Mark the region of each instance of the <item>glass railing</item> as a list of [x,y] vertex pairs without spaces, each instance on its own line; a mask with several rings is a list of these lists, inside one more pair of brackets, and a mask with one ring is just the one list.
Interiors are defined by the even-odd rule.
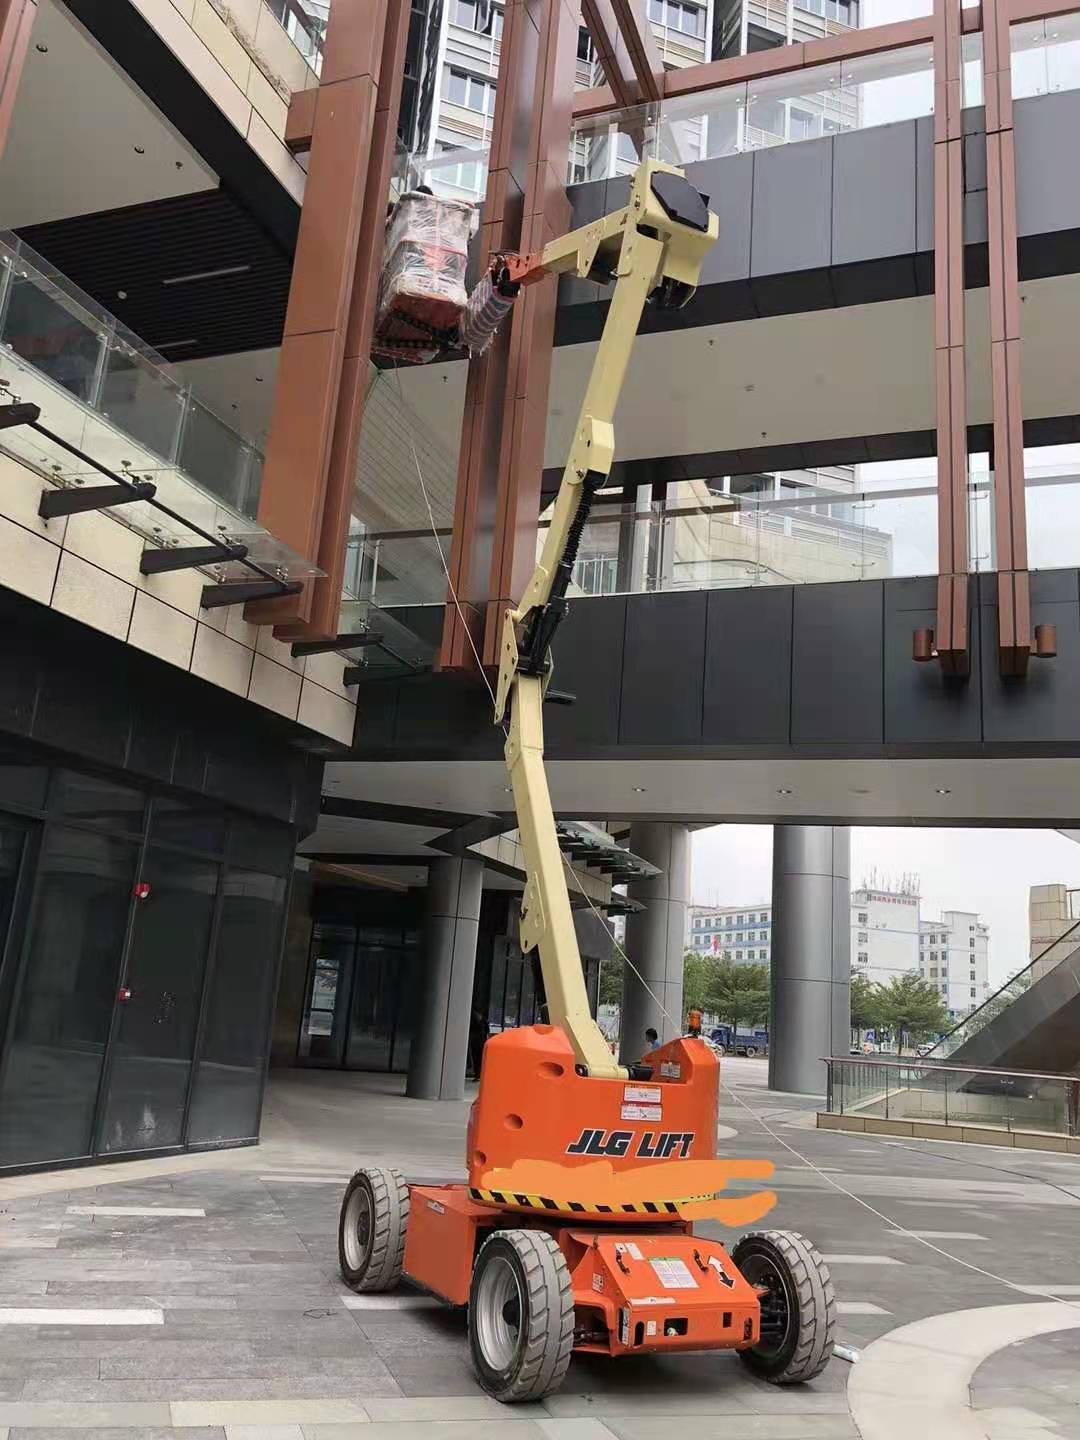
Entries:
[[833,1057],[825,1060],[828,1070],[827,1113],[871,1120],[902,1121],[996,1130],[1034,1132],[1072,1137],[1080,1134],[1080,1080],[1073,1076],[871,1058]]
[[[921,45],[732,84],[716,90],[610,112],[602,116],[583,119],[575,125],[570,146],[570,181],[575,183],[629,173],[641,158],[653,158],[679,165],[931,115],[935,106],[932,46]],[[977,106],[982,100],[980,36],[964,36],[964,104]]]
[[1069,568],[1077,564],[1076,524],[1080,509],[1080,471],[1075,463],[1056,466],[1032,464],[1025,462],[1025,491],[1027,516],[1028,564],[1031,569]]
[[[593,595],[819,583],[937,573],[937,496],[933,476],[923,480],[848,491],[804,485],[765,494],[738,494],[712,488],[714,481],[680,482],[670,487],[667,501],[641,506],[597,505],[585,529],[573,575],[573,593]],[[545,516],[538,537],[538,554],[549,522]]]
[[1010,26],[1011,66],[1013,97],[1017,99],[1080,88],[1080,12]]
[[330,0],[263,0],[266,5],[285,30],[310,67],[318,74],[321,70],[324,43],[330,8]]
[[930,1060],[947,1059],[958,1051],[960,1047],[984,1029],[1015,1001],[1028,991],[1035,982],[1074,952],[1080,944],[1080,920],[1077,920],[1041,950],[1029,964],[1018,972],[952,1029],[946,1033],[928,1053]]
[[179,471],[231,510],[253,522],[257,512],[263,455],[175,378],[165,360],[15,236],[0,233],[0,354],[4,359],[9,390],[41,403],[46,423],[70,439],[69,431],[113,433],[131,440],[128,468],[157,471],[164,467]]

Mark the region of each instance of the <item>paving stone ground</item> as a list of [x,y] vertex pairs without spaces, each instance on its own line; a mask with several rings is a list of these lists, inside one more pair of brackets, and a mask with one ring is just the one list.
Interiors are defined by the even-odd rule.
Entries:
[[[0,1323],[0,1357],[0,1440],[352,1440],[613,1440],[653,1440],[678,1423],[699,1440],[729,1440],[732,1434],[783,1440],[860,1440],[845,1397],[851,1367],[837,1360],[812,1384],[780,1391],[751,1379],[732,1355],[573,1361],[564,1389],[541,1404],[506,1409],[484,1396],[471,1375],[462,1313],[439,1308],[349,1309],[337,1271],[336,1220],[343,1180],[357,1164],[399,1161],[411,1179],[457,1177],[467,1106],[418,1105],[401,1099],[392,1077],[287,1074],[273,1080],[262,1145],[246,1150],[0,1180]],[[991,1275],[1028,1287],[1080,1285],[1080,1159],[817,1132],[811,1102],[767,1093],[762,1061],[727,1061],[721,1108],[725,1154],[774,1159],[779,1205],[768,1223],[805,1232],[833,1259],[843,1342],[860,1349],[900,1326],[943,1312],[1031,1301]],[[1062,1330],[991,1355],[971,1379],[970,1418],[987,1440],[1080,1440],[1080,1330]],[[63,1324],[43,1324],[29,1312],[65,1312]],[[138,1214],[146,1208],[206,1212],[189,1215]],[[968,1265],[927,1248],[912,1230]],[[874,1424],[863,1422],[862,1440],[878,1440]],[[876,1211],[833,1189],[830,1177]]]

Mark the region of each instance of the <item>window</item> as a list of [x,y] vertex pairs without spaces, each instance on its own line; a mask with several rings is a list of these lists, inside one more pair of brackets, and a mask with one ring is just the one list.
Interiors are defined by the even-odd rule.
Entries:
[[445,88],[446,98],[452,102],[485,115],[493,115],[495,106],[495,84],[452,67],[448,72]]
[[868,912],[859,912],[857,916],[857,923],[864,926],[868,924]]
[[868,933],[864,931],[857,932],[857,943],[862,944],[866,944],[868,941]]
[[970,986],[970,998],[975,999],[977,992],[975,986]]
[[939,957],[937,951],[929,951],[929,960],[932,962],[937,962]]
[[577,47],[577,59],[591,63],[595,57],[591,36],[587,28],[583,26],[579,28]]
[[668,29],[699,37],[704,34],[705,20],[705,10],[695,4],[686,3],[682,0],[649,0],[648,10],[651,21]]
[[938,971],[936,967],[931,967],[929,971],[930,978],[938,978]]
[[759,921],[762,923],[766,923],[768,920],[768,912],[761,912],[759,915]]
[[801,140],[815,137],[819,133],[818,117],[813,113],[791,105],[789,123],[789,136],[792,141]]
[[765,931],[760,931],[758,937],[759,941],[763,942],[767,941],[768,937],[768,933]]
[[868,964],[868,952],[859,952],[857,955],[857,963],[862,964]]
[[765,961],[767,957],[767,952],[764,948],[759,951],[759,960]]
[[731,960],[732,954],[730,950],[723,950],[723,960]]
[[743,953],[741,949],[737,949],[735,952],[735,958],[737,961],[741,961],[743,957]]
[[744,923],[744,917],[741,913],[737,917],[737,923],[741,927]]
[[735,922],[734,915],[728,915],[726,919],[726,923],[728,927],[732,927]]
[[451,15],[452,23],[477,33],[493,35],[497,39],[501,37],[503,22],[503,12],[484,0],[452,0]]
[[974,948],[976,943],[974,937],[969,938],[969,947]]

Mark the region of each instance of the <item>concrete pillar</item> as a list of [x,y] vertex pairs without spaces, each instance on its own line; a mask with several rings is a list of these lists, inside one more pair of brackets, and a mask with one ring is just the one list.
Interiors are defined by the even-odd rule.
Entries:
[[432,862],[429,869],[425,922],[422,940],[416,1031],[411,1047],[406,1093],[409,1098],[463,1100],[484,863],[474,858],[449,857]]
[[820,1057],[848,1053],[850,1045],[850,832],[846,827],[779,825],[774,827],[769,1068],[769,1088],[792,1093],[825,1095],[827,1070]]
[[656,997],[655,1001],[628,965],[624,976],[620,1033],[622,1063],[638,1061],[645,1048],[645,1029],[655,1027],[663,1043],[682,1033],[682,989],[687,909],[690,891],[690,833],[685,825],[642,821],[631,826],[629,847],[632,852],[660,868],[658,876],[629,883],[628,895],[648,907],[643,912],[627,915],[626,954]]

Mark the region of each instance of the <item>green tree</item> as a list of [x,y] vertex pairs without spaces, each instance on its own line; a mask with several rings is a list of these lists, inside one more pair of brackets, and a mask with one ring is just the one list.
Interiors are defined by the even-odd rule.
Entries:
[[769,972],[765,965],[757,963],[740,963],[721,958],[713,963],[704,1007],[716,1013],[719,1019],[739,1029],[760,1024],[767,1020],[769,1011]]
[[687,950],[684,955],[683,984],[683,1016],[684,1022],[690,1010],[704,1011],[710,1008],[709,997],[716,962],[711,956]]
[[949,1021],[946,1006],[938,990],[915,973],[893,977],[887,985],[877,987],[881,1025],[892,1033],[896,1040],[898,1052],[902,1054],[905,1042],[915,1044],[940,1034],[949,1027]]
[[621,1006],[623,990],[623,981],[625,962],[619,954],[613,951],[611,957],[602,961],[600,968],[599,1001],[600,1005],[610,1005]]
[[879,1028],[882,1023],[879,987],[868,979],[866,975],[852,968],[850,986],[850,1022],[853,1040],[859,1040],[866,1030]]

